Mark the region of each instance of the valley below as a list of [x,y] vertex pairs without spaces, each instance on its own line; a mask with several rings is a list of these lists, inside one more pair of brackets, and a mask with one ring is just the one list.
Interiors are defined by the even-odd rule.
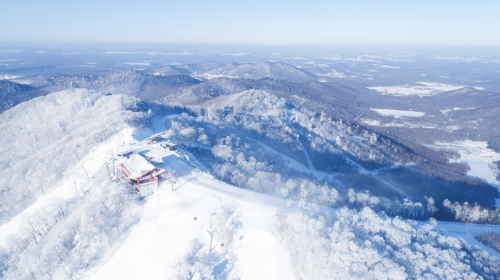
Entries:
[[[500,274],[500,253],[476,237],[482,233],[500,234],[500,172],[499,127],[500,89],[493,57],[483,57],[476,62],[446,61],[431,55],[288,53],[242,53],[238,55],[176,52],[168,55],[150,52],[125,53],[113,50],[68,56],[51,49],[52,64],[48,66],[37,50],[0,54],[7,63],[0,70],[0,243],[0,279],[407,279],[497,279]],[[467,78],[455,71],[473,69],[475,74]]]

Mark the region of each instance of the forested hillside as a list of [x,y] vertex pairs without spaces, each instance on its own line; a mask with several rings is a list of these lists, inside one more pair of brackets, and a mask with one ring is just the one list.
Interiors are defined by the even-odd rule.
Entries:
[[137,110],[136,99],[122,95],[105,96],[94,91],[82,89],[59,92],[25,102],[3,113],[0,119],[0,127],[2,134],[0,141],[0,152],[2,156],[0,160],[0,211],[0,225],[8,221],[31,204],[52,191],[58,182],[71,172],[77,172],[86,178],[90,176],[83,166],[75,170],[77,163],[81,160],[100,144],[128,125],[138,121],[144,114],[132,110]]
[[[500,268],[498,259],[464,241],[435,231],[436,221],[420,226],[396,216],[419,220],[426,220],[447,208],[430,197],[415,199],[379,175],[392,168],[397,159],[386,155],[380,140],[371,133],[360,137],[348,133],[349,126],[331,121],[314,122],[308,110],[300,110],[284,99],[263,91],[246,91],[228,100],[219,100],[201,107],[178,107],[142,102],[127,95],[107,95],[88,90],[79,89],[59,92],[31,100],[3,113],[2,128],[8,133],[4,144],[2,170],[2,223],[0,227],[0,275],[5,279],[88,279],[98,272],[118,274],[112,267],[107,270],[107,264],[120,265],[113,259],[135,258],[135,253],[148,254],[160,266],[150,272],[155,278],[160,275],[182,279],[201,276],[234,279],[241,277],[247,251],[238,248],[253,245],[263,233],[284,249],[276,262],[290,259],[290,263],[271,266],[292,268],[295,278],[364,277],[382,279],[397,279],[450,276],[468,278],[496,279]],[[178,144],[178,164],[184,163],[186,170],[179,170],[174,188],[168,180],[162,181],[157,194],[142,200],[125,184],[116,182],[109,168],[119,146],[131,144],[151,145],[148,134],[166,135]],[[165,244],[159,252],[174,254],[176,259],[159,257],[146,249],[152,244]],[[206,230],[212,232],[218,247],[210,253]],[[379,156],[388,163],[383,166],[357,163],[366,162]],[[37,119],[29,119],[27,111],[39,111]],[[326,153],[331,161],[329,169],[322,165]],[[254,230],[264,221],[269,224],[264,229]],[[161,239],[147,235],[152,229]],[[371,157],[363,158],[366,149],[371,151]],[[190,234],[177,235],[182,227]],[[273,276],[283,272],[270,270]],[[139,143],[134,137],[146,139]],[[20,126],[28,118],[29,124]]]

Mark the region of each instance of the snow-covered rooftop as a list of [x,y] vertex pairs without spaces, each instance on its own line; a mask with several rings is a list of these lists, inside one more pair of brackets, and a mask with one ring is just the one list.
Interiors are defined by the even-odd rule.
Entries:
[[123,163],[123,164],[127,170],[132,174],[127,177],[130,179],[136,179],[141,177],[147,173],[155,169],[156,167],[143,157],[142,155],[138,154],[133,154],[129,159],[129,160]]

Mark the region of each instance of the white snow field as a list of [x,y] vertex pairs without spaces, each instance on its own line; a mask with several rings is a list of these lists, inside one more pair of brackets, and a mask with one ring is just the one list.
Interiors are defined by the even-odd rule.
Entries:
[[126,65],[139,66],[148,66],[151,64],[148,62],[129,62],[125,63],[122,63]]
[[9,236],[15,234],[20,231],[27,218],[35,213],[40,209],[49,205],[58,200],[68,200],[75,197],[76,194],[74,185],[84,182],[86,179],[81,176],[84,169],[90,174],[95,174],[109,158],[111,154],[110,151],[122,143],[124,138],[123,135],[132,130],[129,128],[120,133],[119,133],[97,147],[71,169],[67,173],[63,179],[56,183],[53,191],[44,196],[42,196],[20,214],[16,216],[8,222],[0,225],[0,246],[4,245],[5,246]]
[[[175,262],[181,259],[191,250],[194,240],[198,239],[210,244],[210,237],[206,230],[210,228],[212,214],[224,205],[231,204],[237,205],[241,225],[231,248],[236,248],[234,273],[243,279],[293,279],[293,271],[289,254],[275,233],[277,209],[283,207],[286,202],[280,199],[235,187],[219,181],[197,168],[178,158],[179,154],[161,148],[159,144],[150,144],[147,139],[142,141],[135,140],[133,135],[129,134],[125,143],[119,149],[130,147],[138,153],[146,151],[154,157],[161,157],[164,161],[163,168],[176,171],[177,181],[173,186],[166,180],[160,181],[159,189],[151,196],[144,199],[145,203],[141,208],[142,217],[107,263],[92,270],[85,278],[96,279],[176,279]],[[231,250],[227,241],[214,240],[213,250],[224,253],[224,250]],[[164,129],[165,117],[153,119],[154,127],[158,130]],[[132,132],[136,138],[142,139],[151,135],[151,131]],[[219,246],[221,242],[226,243],[224,247]]]
[[[497,187],[500,191],[500,182],[496,180],[497,173],[498,171],[492,163],[500,160],[500,154],[488,148],[488,143],[484,141],[459,141],[451,143],[437,142],[432,146],[443,149],[451,149],[457,151],[461,156],[461,158],[455,161],[465,162],[469,165],[470,169],[467,173],[469,176],[478,177],[483,179],[490,184]],[[500,206],[500,199],[497,199],[496,206]]]
[[[277,212],[286,208],[287,201],[282,199],[239,188],[219,181],[205,172],[193,166],[193,162],[186,162],[178,158],[179,154],[161,149],[159,144],[149,144],[147,140],[141,141],[128,141],[137,153],[146,150],[151,154],[164,159],[165,169],[175,169],[178,175],[178,180],[174,185],[162,180],[158,191],[146,198],[138,211],[142,213],[141,217],[107,262],[89,271],[84,278],[89,279],[178,279],[182,261],[193,248],[196,240],[202,243],[201,251],[209,251],[210,237],[207,231],[211,228],[212,218],[218,210],[225,205],[236,205],[238,214],[238,226],[231,244],[227,241],[215,240],[212,245],[212,254],[228,254],[234,263],[231,272],[232,276],[241,279],[295,279],[297,271],[292,265],[295,261],[291,259],[290,251],[282,241],[277,229],[278,223]],[[446,222],[438,222],[435,228],[445,235],[462,238],[473,245],[479,246],[491,255],[500,257],[499,253],[475,240],[475,234],[487,230],[499,232],[499,227],[491,225],[480,225]],[[155,122],[157,126],[161,126],[163,118],[158,118]],[[204,279],[200,274],[195,274],[193,279]],[[141,138],[147,136],[148,132],[141,132]],[[429,222],[417,222],[422,227]],[[300,169],[308,169],[304,165]],[[224,247],[219,246],[224,242]]]
[[330,72],[323,74],[316,74],[319,76],[323,76],[339,78],[344,78],[348,77],[344,74],[346,73],[339,72],[334,69],[331,69],[331,72]]
[[424,112],[410,111],[397,110],[385,109],[370,109],[374,111],[375,111],[381,115],[386,116],[394,116],[395,118],[406,117],[421,117],[425,115],[425,113]]
[[[273,232],[273,228],[277,222],[276,213],[277,208],[282,202],[274,198],[244,190],[217,181],[208,175],[199,173],[189,175],[179,180],[172,192],[170,184],[164,183],[154,195],[146,199],[146,204],[142,206],[143,217],[113,256],[105,265],[97,268],[89,275],[89,279],[174,279],[175,259],[181,259],[190,251],[194,239],[202,239],[207,245],[210,241],[210,237],[206,230],[210,227],[210,218],[213,212],[226,203],[238,203],[242,225],[238,233],[233,246],[237,248],[236,254],[235,273],[243,279],[294,279],[289,255],[277,236]],[[225,248],[220,246],[221,240],[216,240],[213,245],[216,251],[228,250],[228,243]]]
[[[135,101],[131,98],[117,95],[107,96],[86,90],[71,90],[43,97],[8,110],[1,115],[5,120],[1,125],[12,139],[24,139],[23,146],[5,146],[3,152],[19,170],[33,169],[33,183],[56,171],[49,168],[37,173],[43,164],[64,174],[54,175],[50,186],[32,188],[33,199],[19,200],[27,205],[11,215],[0,227],[0,278],[5,279],[327,279],[333,278],[401,279],[424,275],[422,271],[452,277],[478,278],[471,260],[496,262],[487,253],[466,251],[459,240],[433,232],[427,222],[420,222],[424,227],[419,228],[410,221],[380,216],[368,208],[359,211],[321,207],[324,213],[317,215],[319,206],[313,203],[293,202],[240,188],[218,181],[199,166],[196,158],[189,159],[181,152],[174,152],[160,146],[161,142],[151,144],[150,137],[165,130],[165,117],[152,118],[152,129],[131,125],[139,113],[128,111]],[[112,178],[113,162],[118,152],[129,150],[149,155],[166,169],[175,171],[176,181],[173,185],[163,178],[155,193],[143,199]],[[469,238],[482,227],[458,223],[438,223],[448,231],[444,234],[461,237],[497,256],[495,252]],[[15,125],[18,119],[25,120],[25,112],[39,109],[37,121],[23,128]],[[290,162],[290,167],[320,177],[324,175],[298,162]],[[33,146],[31,137],[36,137],[44,147]],[[66,163],[64,171],[55,164],[62,159]],[[68,152],[82,150],[80,158]],[[92,138],[90,132],[100,132],[99,138]],[[51,137],[63,138],[64,142],[54,141]],[[28,152],[15,149],[30,148]],[[104,128],[109,134],[99,131]]]
[[[105,150],[96,151],[114,135],[127,127],[126,123],[141,115],[127,110],[128,106],[133,106],[135,99],[121,95],[107,96],[86,89],[74,89],[51,94],[44,97],[40,97],[20,104],[2,114],[0,120],[0,127],[2,134],[0,141],[0,151],[2,155],[0,159],[0,185],[5,186],[21,186],[16,188],[2,187],[0,224],[4,227],[5,223],[35,202],[40,204],[57,189],[61,186],[70,184],[72,189],[83,180],[87,180],[100,166],[93,163],[93,158],[103,158],[112,156]],[[4,233],[2,229],[0,236]]]
[[[220,245],[220,240],[214,240],[214,252],[236,248],[234,273],[243,279],[294,279],[290,256],[273,230],[277,223],[276,212],[285,202],[279,199],[234,187],[218,181],[211,176],[200,172],[180,159],[172,152],[160,149],[154,145],[149,145],[147,140],[141,141],[154,133],[148,129],[136,130],[129,127],[119,132],[105,142],[101,143],[67,172],[64,178],[51,187],[51,192],[41,197],[18,215],[0,226],[0,247],[10,245],[12,237],[24,231],[26,221],[52,205],[54,201],[70,201],[79,195],[74,186],[87,180],[82,177],[83,167],[91,176],[107,165],[111,167],[110,156],[130,146],[138,152],[147,150],[149,154],[165,158],[165,168],[176,171],[178,178],[174,192],[167,181],[162,181],[159,190],[153,195],[143,200],[144,205],[130,205],[129,213],[139,213],[140,219],[127,234],[108,252],[99,252],[105,262],[80,277],[87,279],[176,279],[174,265],[176,260],[183,258],[190,250],[195,239],[201,239],[208,244],[209,236],[206,231],[210,226],[210,218],[213,212],[225,204],[232,203],[238,206],[240,226],[233,244]],[[152,123],[157,131],[164,129],[165,118],[155,118]],[[62,279],[66,277],[56,273],[54,279]]]
[[441,113],[446,115],[448,113],[453,111],[464,110],[472,110],[476,109],[475,107],[463,108],[457,107],[453,107],[455,108],[449,109],[440,110]]
[[0,80],[11,80],[16,79],[21,77],[23,76],[18,76],[6,74],[4,75],[0,75]]
[[[493,232],[500,234],[500,228],[498,225],[482,224],[465,224],[461,223],[451,222],[438,221],[435,229],[441,231],[444,235],[452,236],[458,238],[462,238],[468,243],[473,246],[479,246],[483,250],[487,252],[491,255],[500,258],[500,253],[476,240],[475,237],[478,233]],[[419,224],[425,224],[425,222],[419,222]]]
[[[487,142],[475,141],[459,141],[451,143],[439,142],[431,146],[443,149],[450,149],[459,152],[461,158],[453,161],[460,162],[465,162],[469,165],[470,169],[467,173],[469,176],[478,177],[483,179],[490,184],[500,189],[500,183],[496,179],[495,167],[490,163],[500,160],[500,154],[488,148]],[[439,221],[436,229],[444,230],[448,235],[463,239],[473,246],[479,246],[490,254],[500,258],[500,253],[482,244],[474,238],[477,233],[494,232],[500,234],[500,226],[496,225],[482,224],[465,224],[450,222],[445,222]],[[500,206],[500,199],[496,199],[496,206]]]
[[401,67],[396,66],[382,65],[378,65],[374,64],[373,66],[376,68],[383,69],[400,69]]
[[[414,95],[425,96],[434,95],[443,92],[456,90],[467,87],[462,85],[452,85],[440,83],[420,82],[416,83],[421,85],[413,86],[406,85],[402,86],[387,86],[369,87],[367,88],[375,90],[385,95],[392,95],[399,96]],[[475,88],[480,90],[483,88]]]

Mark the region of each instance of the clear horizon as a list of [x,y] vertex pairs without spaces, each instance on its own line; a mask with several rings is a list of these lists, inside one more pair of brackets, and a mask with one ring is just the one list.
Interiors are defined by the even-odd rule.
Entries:
[[139,2],[114,0],[77,2],[55,1],[44,2],[25,0],[2,3],[0,22],[0,44],[91,44],[157,44],[246,45],[276,47],[294,46],[299,47],[397,46],[436,47],[452,46],[467,47],[491,47],[500,46],[500,16],[500,2],[488,1],[421,1],[417,2],[403,1],[355,1],[347,3],[336,1],[313,1],[306,4],[299,1],[265,1],[261,0],[244,3],[237,3],[229,1],[197,1],[181,2],[149,0]]

